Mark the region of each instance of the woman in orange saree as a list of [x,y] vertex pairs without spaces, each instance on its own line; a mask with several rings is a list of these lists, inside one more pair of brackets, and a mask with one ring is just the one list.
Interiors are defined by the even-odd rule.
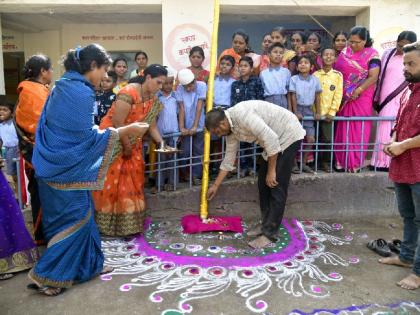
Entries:
[[253,60],[253,74],[258,76],[259,71],[261,56],[251,51],[249,47],[249,36],[241,30],[239,30],[233,33],[232,40],[232,47],[223,51],[219,57],[218,68],[219,72],[220,60],[224,55],[228,55],[232,56],[235,60],[235,64],[232,70],[232,77],[237,80],[240,76],[239,71],[239,62],[242,56],[250,56]]
[[[142,233],[145,214],[144,185],[144,175],[145,165],[142,153],[142,140],[138,139],[134,144],[128,139],[122,140],[123,148],[122,153],[117,156],[110,166],[106,176],[103,190],[92,192],[96,211],[95,219],[101,234],[112,236],[125,236]],[[107,115],[103,119],[100,125],[101,129],[112,127],[120,127],[135,122],[146,122],[150,124],[149,134],[154,141],[158,143],[163,142],[156,125],[156,117],[162,107],[157,99],[156,94],[161,88],[168,71],[161,65],[154,64],[147,67],[141,76],[131,79],[129,84],[118,92],[117,98]]]
[[31,195],[31,205],[34,228],[34,235],[37,245],[42,245],[44,237],[42,232],[41,221],[41,213],[37,182],[34,175],[34,171],[32,165],[32,155],[35,138],[36,129],[45,103],[49,94],[48,86],[52,80],[52,67],[50,59],[46,56],[41,54],[31,56],[26,63],[24,67],[24,81],[20,82],[17,89],[19,97],[16,108],[15,120],[15,124],[19,141],[19,149],[25,161],[25,172],[28,178],[28,190]]

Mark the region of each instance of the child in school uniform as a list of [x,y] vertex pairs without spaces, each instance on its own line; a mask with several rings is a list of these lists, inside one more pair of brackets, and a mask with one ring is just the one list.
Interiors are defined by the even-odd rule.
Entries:
[[13,159],[19,159],[19,154],[18,139],[15,127],[13,121],[14,104],[6,100],[5,96],[0,98],[0,157],[5,160],[6,164],[6,174],[10,176],[13,180],[14,187],[16,194],[17,182],[17,166],[18,168],[17,162]]
[[[297,66],[298,74],[291,77],[289,88],[292,111],[301,121],[304,117],[312,117],[316,120],[320,120],[320,94],[322,91],[319,79],[309,73],[314,64],[313,60],[309,57],[305,55],[297,57]],[[303,127],[306,132],[306,137],[305,139],[307,144],[304,147],[305,151],[303,155],[302,168],[303,172],[311,173],[314,171],[307,165],[309,153],[315,140],[315,126],[314,121],[310,121],[302,121]],[[313,109],[315,103],[315,114]],[[294,172],[299,171],[295,169]]]
[[260,78],[262,82],[264,89],[264,95],[265,101],[273,103],[287,109],[289,108],[288,91],[291,74],[289,70],[281,65],[285,48],[281,43],[277,42],[268,47],[268,56],[270,60],[270,65],[267,69],[263,70],[260,74]]
[[318,78],[321,84],[322,90],[320,97],[320,115],[325,116],[325,120],[321,121],[319,130],[320,134],[320,141],[325,145],[320,147],[321,150],[325,150],[325,152],[321,152],[321,169],[326,172],[330,171],[332,146],[331,145],[333,137],[332,130],[332,121],[340,107],[343,94],[343,78],[342,73],[332,68],[332,67],[336,59],[336,52],[334,48],[329,47],[323,49],[321,53],[322,63],[322,69],[316,71],[313,75]]
[[99,92],[96,96],[96,110],[94,118],[95,125],[99,125],[102,119],[107,113],[111,107],[114,101],[115,101],[116,95],[113,90],[117,83],[117,74],[113,71],[108,71],[107,76],[101,80],[101,88]]
[[[213,108],[220,107],[224,109],[231,107],[231,88],[232,84],[236,81],[232,76],[233,69],[235,65],[235,59],[230,55],[225,55],[220,58],[219,63],[219,72],[216,76],[214,82],[214,89]],[[219,137],[211,136],[211,160],[218,159],[216,160],[221,160],[222,158],[221,154],[217,154],[222,152],[222,141]],[[210,165],[210,171],[211,175],[216,175],[218,172],[220,164],[220,161],[216,162],[212,162]]]
[[[171,134],[179,132],[178,119],[178,106],[176,96],[173,90],[176,73],[174,70],[167,68],[168,74],[166,79],[157,95],[161,104],[163,105],[163,109],[160,112],[157,119],[157,126],[160,133],[164,139],[166,145],[172,147],[176,147],[178,137],[173,136],[169,137],[165,137],[165,135]],[[161,171],[160,183],[164,188],[167,191],[173,190],[173,186],[177,179],[176,168],[175,170],[175,174],[173,170],[169,170]],[[161,168],[165,168],[174,167],[174,154],[160,154],[160,161],[163,162]]]
[[218,75],[216,75],[214,82],[214,97],[213,101],[214,107],[221,107],[225,110],[231,106],[231,89],[232,85],[236,80],[232,76],[232,71],[235,64],[235,61],[233,57],[229,55],[225,55],[220,58],[219,65],[220,70]]
[[[253,61],[251,57],[245,56],[240,59],[239,68],[240,77],[238,81],[233,82],[231,89],[231,107],[242,101],[255,100],[264,100],[264,89],[260,78],[252,75],[253,65]],[[250,175],[253,171],[253,160],[251,156],[240,158],[240,176],[243,177]],[[244,142],[242,142],[240,148],[241,148],[240,155],[248,155],[252,154],[252,144]]]
[[[182,136],[181,147],[182,152],[181,154],[184,159],[190,157],[190,148],[192,147],[191,156],[202,156],[204,149],[204,136],[202,131],[198,132],[196,131],[204,128],[204,117],[205,102],[207,90],[207,86],[204,82],[196,80],[193,72],[189,69],[183,69],[178,72],[178,80],[179,84],[176,91],[176,97],[179,108],[179,113],[178,117],[179,123],[179,128]],[[191,159],[191,163],[196,164],[192,166],[192,181],[194,185],[199,185],[202,172],[201,157]]]

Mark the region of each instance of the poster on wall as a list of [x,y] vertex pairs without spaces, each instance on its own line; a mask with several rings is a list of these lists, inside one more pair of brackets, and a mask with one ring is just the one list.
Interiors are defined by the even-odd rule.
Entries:
[[396,47],[396,43],[398,36],[404,29],[400,27],[391,27],[384,29],[377,33],[374,37],[374,48],[378,51],[380,55],[382,55],[384,51],[390,48],[394,48]]
[[207,70],[209,67],[209,62],[211,37],[209,31],[204,28],[204,27],[197,24],[182,24],[175,27],[169,34],[165,42],[165,56],[169,66],[177,70],[190,66],[189,58],[189,54],[192,47],[197,46],[201,47],[204,51],[204,53],[207,58],[205,58],[202,66]]
[[162,1],[162,20],[166,22],[162,25],[163,41],[163,59],[164,65],[168,66],[178,71],[189,66],[190,66],[189,55],[191,49],[195,46],[199,46],[204,50],[205,58],[202,66],[208,70],[210,59],[210,50],[213,14],[214,5],[213,0],[203,0],[199,2],[192,0],[185,0],[184,6],[179,6],[176,1]]

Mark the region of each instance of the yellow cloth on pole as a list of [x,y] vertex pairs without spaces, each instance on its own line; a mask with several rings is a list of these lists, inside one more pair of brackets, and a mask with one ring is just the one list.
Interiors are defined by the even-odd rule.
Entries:
[[[218,35],[219,19],[220,7],[219,0],[214,0],[214,9],[213,28],[211,45],[210,64],[210,73],[208,83],[208,93],[206,103],[206,112],[208,112],[212,109],[213,105],[214,87],[214,80],[216,71],[217,63],[217,47]],[[203,166],[200,209],[200,216],[202,220],[207,219],[208,215],[208,206],[207,195],[209,180],[210,147],[210,135],[209,131],[205,130],[204,133],[204,143]]]

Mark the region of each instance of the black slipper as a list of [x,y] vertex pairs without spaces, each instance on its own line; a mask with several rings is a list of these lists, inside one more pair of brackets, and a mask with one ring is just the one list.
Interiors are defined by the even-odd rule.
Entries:
[[370,249],[378,254],[383,257],[390,257],[392,254],[387,242],[383,239],[376,239],[378,240],[373,240],[368,243],[367,246]]
[[37,292],[40,288],[37,284],[33,283],[31,283],[27,285],[27,289],[33,290],[37,290]]
[[388,245],[391,251],[397,254],[399,254],[401,249],[401,241],[397,239],[396,239],[392,240],[392,241],[388,243]]

